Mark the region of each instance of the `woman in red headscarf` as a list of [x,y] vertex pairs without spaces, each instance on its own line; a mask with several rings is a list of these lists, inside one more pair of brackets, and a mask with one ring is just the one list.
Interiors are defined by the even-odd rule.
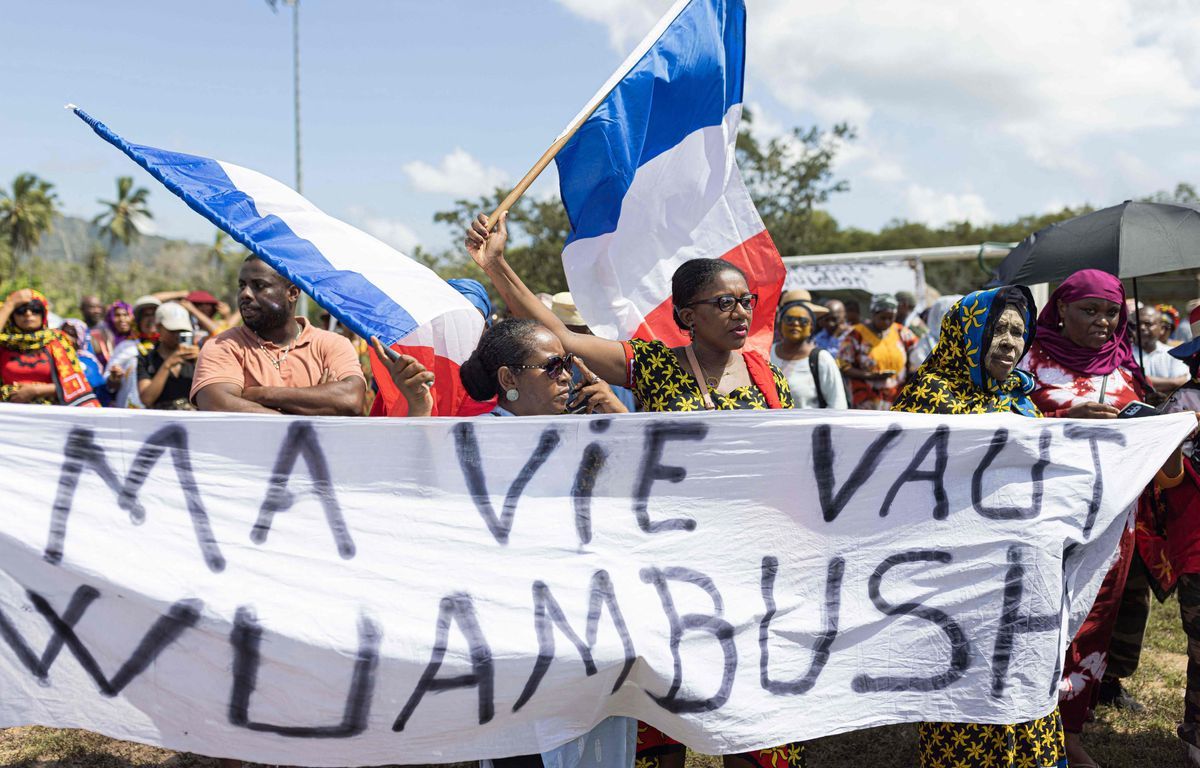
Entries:
[[[1134,358],[1127,331],[1129,323],[1124,288],[1116,276],[1090,269],[1076,272],[1058,287],[1039,316],[1036,339],[1027,362],[1036,384],[1031,398],[1046,417],[1114,419],[1123,407],[1154,392]],[[1072,768],[1097,766],[1080,743],[1082,728],[1095,705],[1107,663],[1108,650],[1134,548],[1133,520],[1120,540],[1119,555],[1106,576],[1090,612],[1068,649],[1060,691],[1060,710],[1066,735],[1067,754]],[[1147,502],[1145,493],[1139,504]]]
[[50,304],[42,294],[29,288],[11,293],[0,307],[0,380],[0,402],[51,404],[100,407],[71,343],[60,330],[46,327]]

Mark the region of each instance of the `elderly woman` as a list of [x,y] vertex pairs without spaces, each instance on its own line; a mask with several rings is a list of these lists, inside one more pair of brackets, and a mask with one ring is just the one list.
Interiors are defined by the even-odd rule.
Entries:
[[[643,412],[792,408],[791,389],[781,371],[760,355],[745,348],[758,296],[750,291],[746,277],[736,265],[721,259],[696,258],[682,263],[672,275],[671,288],[674,321],[690,338],[690,344],[672,348],[660,341],[633,340],[620,342],[572,332],[531,292],[503,257],[507,238],[506,215],[502,213],[497,231],[490,233],[486,217],[480,214],[466,235],[468,253],[488,275],[514,316],[536,319],[557,338],[565,352],[585,357],[599,380],[632,389]],[[638,768],[683,768],[686,756],[685,747],[651,726],[641,724],[638,729]],[[802,768],[806,761],[804,745],[799,743],[725,756],[725,764],[731,768]],[[499,404],[508,409],[506,391]]]
[[867,322],[854,325],[842,340],[839,355],[839,362],[844,376],[850,380],[851,408],[867,410],[889,410],[906,378],[908,353],[917,343],[917,337],[907,328],[896,322],[898,301],[888,293],[874,296],[870,306],[871,317]]
[[[1054,292],[1039,316],[1037,339],[1030,353],[1029,369],[1037,383],[1032,398],[1044,415],[1051,417],[1112,419],[1127,405],[1154,392],[1136,361],[1129,340],[1129,319],[1123,286],[1116,277],[1098,270],[1080,270],[1067,279]],[[1107,663],[1108,651],[1136,541],[1133,526],[1121,538],[1118,556],[1104,580],[1088,616],[1068,649],[1060,692],[1060,705],[1070,764],[1075,768],[1086,768],[1097,765],[1081,744],[1081,732],[1097,701]],[[1144,494],[1141,503],[1151,503]]]
[[[1027,288],[1009,286],[969,294],[953,304],[941,321],[939,342],[900,394],[891,410],[921,413],[961,414],[1007,412],[1038,419],[1041,415],[1030,398],[1035,382],[1030,375],[1016,368],[1034,337],[1034,303]],[[919,730],[921,768],[946,768],[959,765],[987,765],[996,768],[1044,768],[1065,765],[1064,731],[1057,711],[1046,717],[1013,725],[999,725],[964,723],[922,723]]]
[[780,341],[772,346],[771,361],[787,378],[796,408],[847,409],[847,401],[842,378],[835,357],[815,343],[814,336],[818,316],[829,311],[806,300],[784,301],[779,308],[776,323]]
[[[480,402],[499,397],[499,404],[490,414],[494,416],[559,416],[575,405],[590,413],[622,413],[627,411],[609,385],[590,372],[581,359],[565,351],[559,339],[542,325],[532,320],[510,319],[497,323],[483,332],[478,347],[460,369],[461,382],[471,397]],[[608,768],[633,765],[637,731],[635,719],[614,716],[604,719],[588,733],[560,747],[545,753],[482,761],[484,768],[539,768],[568,765],[578,768]],[[407,416],[429,415],[433,399],[429,389],[434,375],[411,356],[388,355],[377,339],[371,341],[389,371],[393,382],[408,402]],[[572,368],[578,368],[584,382],[590,382],[571,392]]]
[[100,407],[71,341],[60,330],[48,328],[49,301],[40,293],[30,288],[11,293],[0,307],[0,378],[0,401],[8,402]]

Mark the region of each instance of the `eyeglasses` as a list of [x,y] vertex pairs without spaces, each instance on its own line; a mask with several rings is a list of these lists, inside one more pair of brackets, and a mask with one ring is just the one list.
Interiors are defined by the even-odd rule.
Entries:
[[568,352],[565,356],[553,355],[541,364],[505,364],[509,368],[515,370],[523,370],[542,369],[550,379],[558,379],[564,372],[574,369],[575,355]]
[[754,309],[757,303],[758,295],[754,293],[747,293],[740,297],[736,297],[731,294],[724,294],[713,298],[694,301],[687,305],[690,307],[699,304],[714,305],[720,312],[727,313],[732,312],[736,304],[740,305],[744,310],[749,311]]
[[793,325],[802,326],[811,325],[811,321],[808,317],[802,316],[784,316],[781,320],[782,325]]
[[16,315],[26,314],[45,315],[45,308],[40,303],[34,302],[29,302],[16,308],[12,314]]

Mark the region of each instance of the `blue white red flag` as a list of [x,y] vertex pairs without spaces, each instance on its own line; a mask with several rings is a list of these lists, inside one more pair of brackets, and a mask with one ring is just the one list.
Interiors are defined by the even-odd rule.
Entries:
[[688,343],[672,319],[670,280],[675,268],[688,259],[721,257],[741,267],[760,300],[752,322],[750,344],[764,353],[771,340],[775,312],[786,269],[753,203],[735,161],[735,144],[742,110],[746,12],[743,0],[681,0],[669,11],[583,111],[600,104],[556,157],[562,198],[572,227],[562,258],[570,288],[583,318],[597,335],[613,339],[658,338],[671,345]]
[[445,416],[458,409],[449,406],[465,397],[456,369],[475,349],[484,324],[479,310],[431,270],[375,238],[327,214],[286,185],[253,170],[217,160],[130,143],[79,108],[74,113],[91,126],[98,135],[122,151],[195,210],[303,290],[340,322],[365,339],[377,337],[386,345],[418,358],[436,373],[435,402]]

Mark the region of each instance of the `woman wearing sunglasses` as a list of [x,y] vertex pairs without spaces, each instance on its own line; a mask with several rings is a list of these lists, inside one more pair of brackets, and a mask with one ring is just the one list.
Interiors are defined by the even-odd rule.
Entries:
[[817,346],[814,341],[814,331],[817,326],[817,317],[828,311],[803,299],[787,300],[786,293],[778,311],[776,325],[780,339],[771,349],[771,362],[781,370],[788,379],[796,408],[847,409],[846,391],[837,362],[831,353]]
[[[720,259],[692,259],[678,267],[672,277],[673,320],[692,338],[687,346],[670,348],[661,342],[632,341],[618,342],[571,332],[524,284],[503,257],[507,239],[506,214],[501,215],[497,232],[489,233],[485,216],[479,215],[466,235],[468,253],[489,276],[514,316],[534,319],[551,332],[564,351],[585,357],[599,379],[632,389],[644,412],[793,408],[789,384],[778,368],[756,353],[744,349],[757,301],[739,267]],[[638,724],[637,768],[683,768],[686,756],[685,747],[651,726]],[[806,763],[803,743],[724,756],[727,768],[802,768]]]
[[100,407],[71,342],[60,330],[48,328],[49,301],[40,293],[30,288],[11,293],[0,307],[0,378],[0,401],[8,402]]

